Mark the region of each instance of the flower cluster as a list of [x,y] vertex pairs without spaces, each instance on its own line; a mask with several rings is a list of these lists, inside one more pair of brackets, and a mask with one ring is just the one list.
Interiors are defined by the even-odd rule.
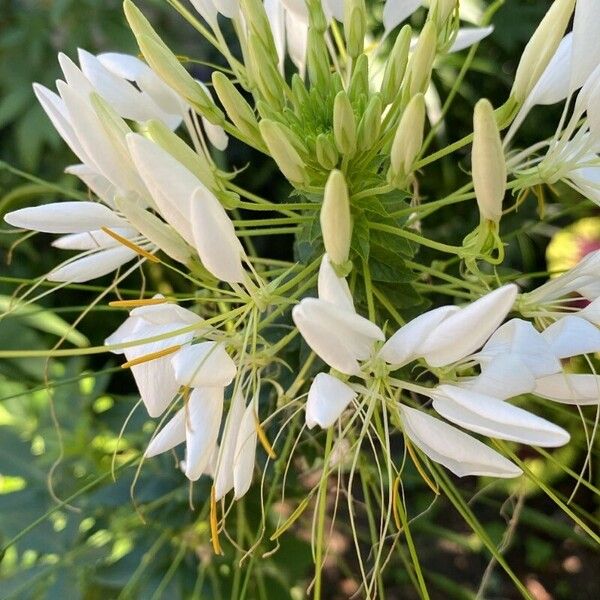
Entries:
[[[186,442],[182,470],[191,482],[206,474],[213,479],[213,507],[232,490],[237,500],[251,488],[259,440],[269,458],[276,458],[258,413],[269,414],[268,422],[303,399],[306,427],[329,429],[322,478],[329,476],[332,437],[348,442],[353,476],[364,439],[376,440],[386,460],[388,482],[401,477],[402,468],[391,449],[390,437],[397,432],[418,469],[429,483],[437,462],[458,476],[479,475],[506,478],[521,476],[523,466],[506,458],[503,441],[553,448],[569,442],[569,432],[522,407],[532,395],[567,404],[598,405],[600,378],[593,372],[573,372],[571,358],[600,352],[600,250],[590,254],[569,271],[523,294],[529,274],[507,277],[495,268],[504,261],[503,214],[518,207],[538,186],[563,181],[589,200],[600,204],[600,46],[595,28],[600,20],[600,2],[590,0],[555,0],[523,54],[509,99],[497,110],[484,98],[473,109],[473,134],[427,157],[426,151],[441,120],[431,99],[433,69],[448,54],[473,46],[490,34],[493,11],[473,15],[456,0],[431,0],[423,29],[415,34],[409,24],[397,29],[423,3],[388,0],[383,7],[381,36],[368,31],[369,15],[363,0],[191,0],[196,14],[174,2],[181,14],[221,53],[229,66],[214,71],[208,85],[195,80],[130,0],[124,0],[125,13],[144,59],[112,52],[95,56],[80,50],[78,66],[64,54],[58,57],[65,78],[56,82],[58,94],[37,84],[33,88],[47,115],[80,162],[66,169],[89,189],[89,198],[18,209],[4,216],[16,228],[60,235],[53,246],[77,253],[46,275],[51,282],[79,283],[116,273],[105,293],[116,291],[124,278],[148,262],[186,281],[186,293],[112,301],[112,307],[131,309],[130,316],[105,342],[105,350],[124,355],[150,417],[162,419],[143,456],[150,458]],[[232,137],[271,157],[293,190],[287,202],[266,200],[234,184],[236,173],[223,170],[215,154],[225,152]],[[418,185],[431,163],[472,142],[471,177],[465,186],[439,200],[421,201]],[[421,234],[422,223],[440,208],[459,203],[480,218],[478,226],[457,246]],[[555,136],[522,151],[508,149],[533,106],[568,100]],[[291,234],[297,237],[293,262],[257,255],[251,237]],[[456,258],[462,269],[419,261],[420,246]],[[286,391],[276,378],[293,353],[294,381]],[[239,53],[226,43],[220,26],[230,18],[239,44]],[[507,191],[518,192],[514,206],[504,208]],[[496,440],[496,450],[471,434]],[[278,214],[273,218],[254,218],[263,211]],[[564,35],[574,11],[573,31]]]

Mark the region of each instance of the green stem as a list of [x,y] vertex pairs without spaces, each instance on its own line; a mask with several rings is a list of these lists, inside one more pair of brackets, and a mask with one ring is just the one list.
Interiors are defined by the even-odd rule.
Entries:
[[443,252],[459,256],[462,252],[464,248],[457,246],[452,246],[434,241],[407,230],[384,224],[376,223],[369,223],[369,229],[377,230],[399,236],[414,242],[420,245],[424,246]]

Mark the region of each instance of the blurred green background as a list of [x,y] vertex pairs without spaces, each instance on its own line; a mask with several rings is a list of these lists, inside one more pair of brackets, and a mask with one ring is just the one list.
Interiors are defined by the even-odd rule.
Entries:
[[[263,558],[276,544],[265,539],[253,556],[237,568],[235,551],[229,546],[225,558],[212,557],[207,521],[201,507],[210,490],[205,482],[194,487],[195,513],[189,509],[188,489],[183,475],[173,468],[172,455],[147,462],[137,480],[134,505],[129,494],[136,470],[130,467],[153,429],[142,410],[135,412],[118,447],[116,483],[109,474],[122,425],[137,401],[133,382],[113,357],[101,355],[95,358],[60,360],[28,359],[0,361],[0,546],[19,535],[0,562],[0,599],[230,598],[235,584],[251,599],[301,599],[311,576],[310,511],[282,539],[278,552]],[[70,189],[78,184],[61,172],[74,160],[37,104],[30,88],[34,80],[51,87],[60,75],[56,54],[61,51],[74,58],[79,46],[91,51],[137,52],[117,0],[0,0],[0,215],[17,207],[65,198],[45,181]],[[535,599],[593,600],[600,594],[597,550],[545,496],[531,488],[506,558]],[[494,18],[495,33],[483,43],[437,144],[455,140],[470,131],[473,103],[484,95],[498,105],[506,98],[520,52],[551,1],[508,0]],[[474,598],[489,559],[480,541],[442,497],[414,525],[415,538],[433,598]],[[1,349],[50,348],[102,284],[76,286],[42,298],[30,313],[13,315],[0,321]],[[562,188],[546,222],[539,224],[534,202],[502,223],[508,231],[519,230],[510,239],[507,267],[532,272],[546,270],[544,254],[548,242],[560,227],[595,211]],[[58,262],[58,252],[50,248],[50,236],[39,235],[13,249],[14,235],[0,235],[0,307],[4,311],[21,283],[37,278]],[[137,2],[176,53],[209,62],[219,60],[165,0]],[[288,191],[272,162],[234,142],[220,159],[227,166],[253,165],[239,176],[239,184],[270,199],[284,198]],[[355,552],[342,516],[326,572],[327,599],[348,598],[357,588]],[[486,490],[471,506],[492,539],[500,544],[514,507],[504,502],[512,487],[500,483]],[[462,184],[461,169],[467,170],[468,148],[442,162],[423,184],[423,195],[438,198]],[[75,345],[99,344],[123,319],[123,312],[98,307],[69,341]],[[585,451],[585,440],[577,412],[561,407],[542,407],[553,419],[580,433],[569,446],[553,455],[577,471]],[[442,212],[428,235],[457,240],[475,224],[476,213],[452,209]],[[387,600],[417,598],[402,560],[395,556],[384,574]],[[522,144],[552,134],[557,109],[537,110],[520,133]],[[304,458],[293,465],[288,488],[290,498],[301,498],[306,484],[298,473],[318,468],[319,458],[310,444],[304,444]],[[575,484],[550,463],[531,456],[537,474],[567,498]],[[415,472],[409,473],[405,491],[414,516],[429,506],[432,495]],[[521,598],[501,568],[493,570],[485,598]],[[461,55],[444,58],[434,80],[442,99],[456,77]],[[257,529],[260,519],[258,484],[238,507],[245,518],[231,520]],[[187,291],[184,284],[150,268],[148,287],[162,291]],[[573,509],[597,522],[598,509],[591,491],[581,488]],[[264,254],[290,258],[292,239],[280,238],[276,244],[258,241]],[[477,490],[473,481],[459,484],[467,499]],[[210,71],[195,65],[194,75],[207,80]],[[134,290],[141,283],[133,278],[126,285]],[[276,515],[266,515],[272,526]],[[424,15],[413,18],[417,26]]]

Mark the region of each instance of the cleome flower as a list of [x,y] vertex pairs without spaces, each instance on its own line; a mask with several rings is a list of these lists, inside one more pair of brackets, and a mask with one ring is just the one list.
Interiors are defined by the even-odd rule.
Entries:
[[[355,375],[368,383],[379,380],[393,389],[413,391],[433,399],[433,409],[447,420],[468,430],[500,439],[551,447],[565,444],[570,438],[566,431],[504,400],[535,389],[537,378],[560,373],[560,345],[547,340],[528,324],[515,320],[497,329],[515,303],[517,288],[513,285],[503,286],[464,307],[444,306],[423,314],[401,328],[382,345],[384,334],[378,327],[355,312],[347,282],[336,275],[326,254],[322,261],[318,284],[319,298],[305,298],[293,309],[293,319],[308,345],[330,366],[340,374],[318,374],[310,388],[306,409],[307,426],[330,427],[356,398],[361,386],[341,379]],[[444,465],[458,475],[478,474],[512,477],[520,474],[520,469],[474,438],[444,422],[388,398],[401,415],[404,432],[412,442],[433,460]],[[392,378],[389,374],[419,358],[441,381],[435,388],[427,388]],[[471,378],[455,377],[463,364],[480,364],[481,375]],[[508,374],[510,382],[502,387]],[[516,363],[521,367],[513,372]],[[483,346],[481,353],[473,353]]]

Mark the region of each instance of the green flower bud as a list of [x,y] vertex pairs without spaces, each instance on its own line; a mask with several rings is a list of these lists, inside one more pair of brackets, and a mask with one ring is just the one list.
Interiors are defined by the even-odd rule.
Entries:
[[326,31],[328,26],[327,19],[323,10],[321,0],[306,0],[309,16],[309,22],[310,26],[323,35]]
[[337,166],[339,159],[339,154],[335,145],[330,135],[328,135],[321,133],[316,140],[316,155],[319,163],[325,170],[331,170]]
[[293,73],[291,84],[292,94],[292,101],[296,112],[300,112],[304,106],[306,106],[310,101],[310,96],[303,80],[298,73]]
[[140,51],[150,66],[165,83],[178,93],[212,123],[219,124],[223,122],[223,114],[216,106],[200,86],[186,70],[175,56],[164,43],[137,7],[129,0],[125,0],[124,9],[127,20],[136,38]]
[[358,101],[361,96],[369,97],[369,72],[368,59],[365,54],[361,54],[357,59],[354,68],[348,90],[348,95],[351,101]]
[[214,71],[212,77],[213,87],[226,112],[228,117],[242,134],[253,140],[260,136],[257,119],[251,107],[227,76],[218,71]]
[[447,22],[458,6],[458,0],[433,0],[430,7],[429,14],[435,23],[437,29],[440,31],[444,28]]
[[302,184],[307,178],[304,162],[294,145],[291,138],[293,134],[283,125],[277,122],[270,120],[264,120],[260,122],[259,127],[264,141],[272,157],[275,161],[286,178],[294,184]]
[[344,5],[344,29],[346,41],[346,48],[349,56],[353,58],[357,57],[364,51],[364,41],[366,30],[366,9],[364,0],[345,0]]
[[511,96],[515,98],[519,104],[523,103],[539,79],[558,47],[568,25],[575,5],[575,0],[555,0],[524,49],[516,74]]
[[307,43],[307,67],[310,83],[316,87],[327,88],[330,78],[331,69],[329,59],[329,52],[323,34],[314,28],[309,28]]
[[358,149],[364,151],[372,147],[378,139],[381,128],[381,123],[383,108],[383,104],[379,95],[375,93],[371,98],[363,115],[359,123],[358,130]]
[[427,21],[420,34],[413,54],[410,61],[409,68],[409,93],[411,97],[419,93],[425,93],[429,85],[434,60],[436,55],[437,47],[437,32],[433,22]]
[[474,135],[472,149],[472,175],[477,201],[482,219],[498,223],[502,215],[502,205],[506,190],[507,172],[504,154],[500,135],[492,105],[488,100],[482,99],[476,104],[474,112]]
[[343,265],[348,261],[352,235],[352,224],[348,188],[343,173],[337,170],[332,170],[325,187],[324,198],[320,214],[320,220],[325,249],[331,262],[335,265]]
[[285,103],[285,90],[287,85],[280,72],[277,65],[277,59],[268,52],[259,38],[255,34],[250,34],[248,38],[248,56],[254,80],[261,94],[267,102],[280,111]]
[[422,147],[426,110],[423,93],[419,93],[411,99],[402,116],[393,141],[390,158],[391,164],[388,176],[389,182],[398,187],[404,187],[413,169],[414,162]]
[[340,153],[350,156],[354,154],[356,150],[356,141],[357,132],[356,119],[353,110],[346,92],[340,91],[336,96],[334,101],[333,124],[335,143]]
[[240,0],[240,7],[247,27],[250,33],[257,37],[262,43],[266,52],[272,56],[276,64],[278,60],[277,52],[270,24],[264,8],[262,0]]
[[399,92],[406,70],[412,34],[412,29],[409,25],[405,25],[398,34],[393,48],[388,58],[381,86],[381,94],[384,105],[387,105],[394,101]]

